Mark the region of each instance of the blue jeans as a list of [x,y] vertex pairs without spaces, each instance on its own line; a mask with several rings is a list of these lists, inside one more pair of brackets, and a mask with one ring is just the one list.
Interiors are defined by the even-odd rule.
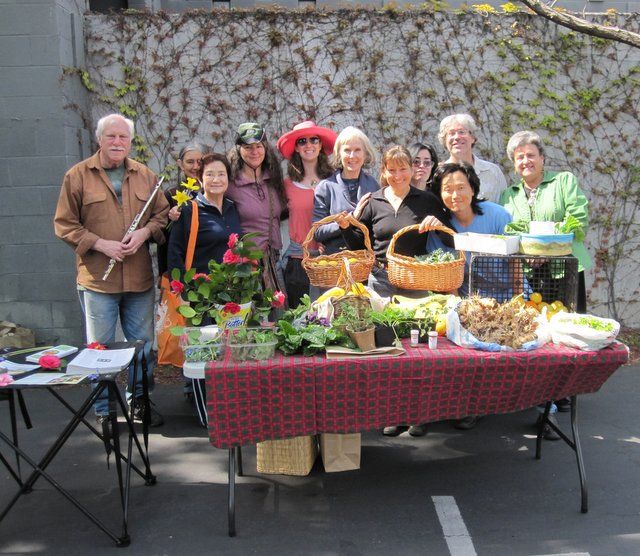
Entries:
[[[152,348],[154,329],[154,315],[155,291],[153,287],[144,292],[127,292],[110,294],[97,292],[78,286],[78,293],[80,302],[85,318],[85,328],[87,342],[111,343],[115,341],[116,325],[119,318],[126,341],[145,340],[144,353],[147,363],[147,374],[149,389],[153,389],[153,370],[154,362]],[[137,380],[134,385],[134,362],[128,367],[128,383],[126,397],[128,401],[134,392],[136,398],[143,395],[141,371],[138,372]],[[97,415],[103,415],[108,414],[108,398],[107,393],[103,392],[96,402],[94,408]]]

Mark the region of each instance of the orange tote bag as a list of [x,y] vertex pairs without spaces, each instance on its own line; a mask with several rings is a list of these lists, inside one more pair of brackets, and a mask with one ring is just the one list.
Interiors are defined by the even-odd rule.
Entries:
[[[178,307],[186,303],[179,294],[172,294],[170,286],[170,276],[168,271],[161,276],[160,289],[160,301],[156,313],[156,328],[158,352],[157,357],[157,363],[165,365],[170,364],[181,368],[184,363],[184,356],[179,343],[179,337],[171,334],[171,328],[175,326],[184,326],[186,322],[184,317],[178,313]],[[185,260],[185,270],[189,270],[192,266],[199,224],[198,209],[196,202],[192,200],[192,211],[191,226]]]

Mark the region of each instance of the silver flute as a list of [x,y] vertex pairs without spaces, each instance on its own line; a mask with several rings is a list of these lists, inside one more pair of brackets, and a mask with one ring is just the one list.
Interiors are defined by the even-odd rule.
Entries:
[[[164,180],[164,176],[162,176],[156,184],[147,201],[139,213],[136,215],[125,234],[123,240],[130,234],[137,229],[142,218],[147,209],[150,205],[161,186]],[[103,281],[107,280],[117,261],[113,258],[111,258],[108,266],[102,278]]]

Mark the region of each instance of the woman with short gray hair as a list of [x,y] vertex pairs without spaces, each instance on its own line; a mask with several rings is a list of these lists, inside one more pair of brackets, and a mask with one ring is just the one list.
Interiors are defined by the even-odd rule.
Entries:
[[[507,143],[507,152],[514,165],[515,171],[522,179],[507,188],[501,195],[500,202],[512,216],[514,221],[544,221],[561,222],[569,215],[575,217],[582,225],[585,233],[589,224],[588,200],[579,186],[576,176],[570,172],[554,172],[545,170],[544,148],[540,136],[533,131],[521,131],[514,134]],[[551,263],[547,262],[536,266],[530,266],[525,272],[530,285],[534,291],[543,291],[548,298],[549,302],[559,298],[563,278],[557,278]],[[584,270],[591,266],[591,260],[583,242],[575,240],[575,235],[571,252],[578,260],[578,279],[577,312],[586,313],[586,291]],[[555,441],[560,437],[545,423],[544,438]],[[570,401],[566,399],[555,403],[560,411],[570,410]]]

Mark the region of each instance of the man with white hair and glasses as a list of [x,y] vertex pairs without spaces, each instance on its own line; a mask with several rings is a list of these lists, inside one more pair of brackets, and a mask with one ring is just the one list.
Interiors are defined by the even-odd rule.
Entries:
[[443,119],[440,124],[438,138],[441,144],[450,153],[450,158],[444,163],[466,163],[472,166],[480,180],[481,185],[479,199],[498,203],[502,192],[507,188],[506,178],[498,165],[482,159],[473,153],[473,148],[477,141],[476,135],[478,128],[473,118],[468,114],[453,114]]

